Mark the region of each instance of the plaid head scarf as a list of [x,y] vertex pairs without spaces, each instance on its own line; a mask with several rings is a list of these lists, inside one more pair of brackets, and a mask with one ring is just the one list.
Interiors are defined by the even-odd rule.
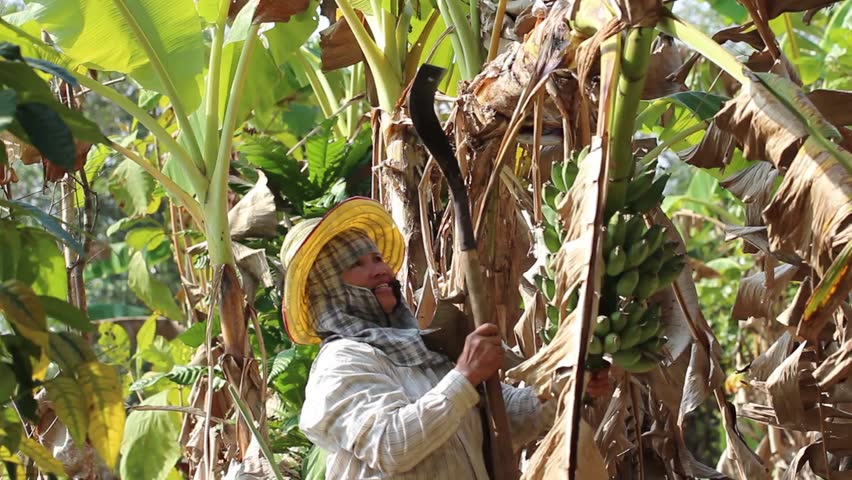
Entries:
[[429,350],[423,342],[416,319],[398,295],[398,304],[392,313],[386,314],[371,289],[347,284],[341,278],[342,273],[357,264],[359,257],[378,251],[373,241],[358,230],[348,230],[336,236],[325,245],[318,256],[308,276],[307,288],[315,330],[325,343],[343,338],[366,343],[382,351],[398,366],[439,365],[448,361],[444,355]]

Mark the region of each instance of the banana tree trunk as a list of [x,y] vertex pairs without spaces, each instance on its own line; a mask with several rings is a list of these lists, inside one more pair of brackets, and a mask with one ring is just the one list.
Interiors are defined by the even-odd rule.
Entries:
[[424,169],[428,155],[421,145],[410,123],[406,109],[399,107],[391,114],[378,109],[374,109],[372,123],[374,136],[373,171],[373,197],[378,199],[392,215],[406,242],[406,257],[402,270],[398,276],[403,285],[403,291],[408,304],[414,306],[415,297],[414,292],[421,287],[427,267],[426,254],[422,238],[419,211],[418,185]]
[[[514,343],[512,329],[521,315],[519,287],[523,273],[532,266],[534,259],[530,251],[533,244],[531,219],[522,215],[540,201],[540,182],[533,181],[533,196],[527,193],[525,177],[548,178],[553,156],[532,153],[534,165],[525,168],[517,159],[518,140],[526,142],[525,149],[545,151],[544,143],[571,145],[588,130],[589,120],[580,107],[580,86],[574,77],[553,76],[542,85],[540,93],[533,95],[532,87],[550,71],[570,60],[576,54],[576,46],[569,46],[567,52],[562,42],[553,41],[565,33],[568,24],[552,13],[551,19],[537,28],[524,43],[516,43],[484,68],[460,93],[454,125],[462,171],[466,175],[474,220],[478,226],[479,255],[484,271],[486,289],[504,337],[510,344]],[[537,129],[533,118],[523,118],[517,115],[524,103],[532,109],[534,96],[540,94],[549,99],[541,104]],[[563,125],[569,125],[570,138],[563,138]],[[498,159],[504,142],[506,152]],[[460,266],[453,264],[452,271],[457,273]],[[531,142],[537,132],[539,140]]]

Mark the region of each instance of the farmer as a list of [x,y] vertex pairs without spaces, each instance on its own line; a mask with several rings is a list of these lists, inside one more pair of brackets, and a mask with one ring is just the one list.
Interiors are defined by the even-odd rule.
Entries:
[[[482,452],[483,433],[481,419],[476,406],[480,399],[476,386],[500,369],[504,354],[497,326],[484,324],[469,335],[455,364],[442,354],[427,349],[415,318],[402,300],[395,274],[404,259],[404,241],[389,214],[375,201],[357,197],[340,203],[321,220],[306,220],[292,228],[281,249],[285,272],[283,320],[289,335],[296,343],[322,345],[310,374],[299,426],[309,439],[328,452],[326,477],[330,479],[488,479]],[[544,408],[533,390],[502,386],[515,449],[535,438],[552,419],[553,408]]]

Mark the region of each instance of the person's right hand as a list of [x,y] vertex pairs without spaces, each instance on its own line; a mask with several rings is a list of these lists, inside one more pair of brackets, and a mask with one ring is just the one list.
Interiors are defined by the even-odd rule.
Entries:
[[466,338],[463,350],[457,361],[455,369],[464,375],[471,384],[475,386],[491,376],[502,366],[504,353],[498,327],[494,324],[486,323],[478,327],[470,334]]

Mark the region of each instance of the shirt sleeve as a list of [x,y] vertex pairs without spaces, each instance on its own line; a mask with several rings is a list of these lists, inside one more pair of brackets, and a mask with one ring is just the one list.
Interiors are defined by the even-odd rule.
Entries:
[[337,348],[315,363],[306,391],[306,399],[300,419],[300,427],[310,440],[327,450],[345,449],[372,468],[388,474],[397,474],[411,469],[446,442],[458,430],[463,418],[479,400],[477,391],[460,372],[452,370],[421,398],[411,401],[398,383],[382,371],[375,353],[368,347]]
[[502,391],[506,408],[512,440],[513,448],[517,450],[535,439],[545,429],[551,426],[554,420],[555,410],[553,406],[556,402],[550,401],[543,405],[535,392],[534,388],[518,388],[502,383]]

